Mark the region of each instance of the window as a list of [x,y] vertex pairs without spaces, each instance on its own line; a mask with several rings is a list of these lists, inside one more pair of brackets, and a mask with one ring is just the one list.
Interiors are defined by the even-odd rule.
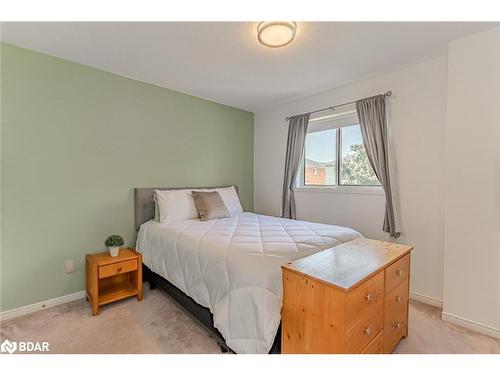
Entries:
[[358,124],[350,126],[339,128],[342,148],[341,150],[340,167],[339,185],[370,186],[380,185],[369,162],[363,143],[360,127]]
[[311,122],[305,143],[305,151],[302,175],[302,186],[380,186],[370,164],[363,144],[361,132],[356,115],[350,114],[349,116],[334,120]]
[[335,165],[336,153],[336,129],[329,129],[322,131],[315,132],[307,134],[305,145],[305,154],[304,185],[334,185],[336,178],[336,169]]

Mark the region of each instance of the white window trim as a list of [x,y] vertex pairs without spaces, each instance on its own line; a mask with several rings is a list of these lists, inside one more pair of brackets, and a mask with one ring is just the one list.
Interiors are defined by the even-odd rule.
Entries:
[[339,186],[335,185],[323,186],[313,186],[310,185],[306,186],[297,186],[293,192],[322,193],[345,194],[375,195],[384,195],[384,192],[381,186],[349,186],[343,185]]

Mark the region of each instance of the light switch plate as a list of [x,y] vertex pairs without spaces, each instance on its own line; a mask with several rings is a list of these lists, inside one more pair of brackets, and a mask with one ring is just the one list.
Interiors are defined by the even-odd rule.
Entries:
[[75,264],[74,260],[69,260],[65,261],[65,271],[67,274],[74,273],[75,271]]

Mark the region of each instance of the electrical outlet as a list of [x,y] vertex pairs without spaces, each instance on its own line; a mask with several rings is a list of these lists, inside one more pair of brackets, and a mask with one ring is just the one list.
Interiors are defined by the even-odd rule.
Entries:
[[66,274],[74,273],[75,271],[75,264],[74,260],[69,260],[65,261],[65,270]]

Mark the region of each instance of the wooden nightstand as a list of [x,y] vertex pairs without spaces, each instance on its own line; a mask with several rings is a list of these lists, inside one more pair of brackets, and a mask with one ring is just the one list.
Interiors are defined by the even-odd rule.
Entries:
[[142,258],[141,254],[132,249],[121,248],[117,257],[111,257],[109,252],[105,252],[86,255],[86,292],[87,298],[91,303],[93,315],[98,315],[100,306],[126,298],[136,296],[138,301],[141,301],[143,297],[142,286]]

